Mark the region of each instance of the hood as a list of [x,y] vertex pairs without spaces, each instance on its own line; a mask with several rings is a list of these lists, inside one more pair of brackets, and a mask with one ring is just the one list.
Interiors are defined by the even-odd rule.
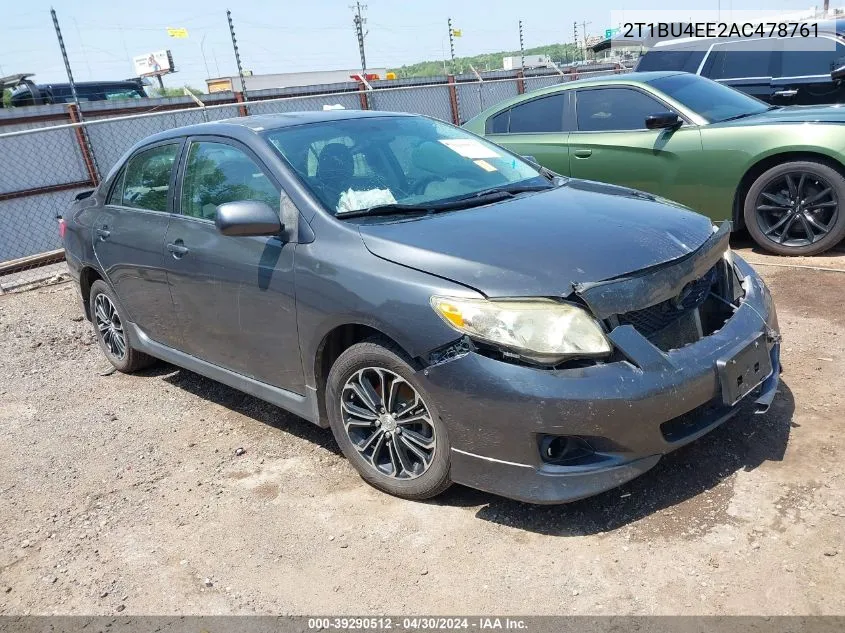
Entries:
[[483,207],[439,214],[419,219],[381,224],[361,224],[359,231],[367,248],[376,256],[471,287],[490,297],[568,296],[576,283],[602,281],[661,264],[686,255],[701,246],[713,232],[711,220],[687,209],[626,188],[586,181],[570,180],[567,184],[553,190],[527,195]]
[[845,107],[839,104],[828,105],[792,106],[782,107],[732,121],[712,124],[720,126],[736,125],[741,126],[763,124],[788,123],[845,123]]

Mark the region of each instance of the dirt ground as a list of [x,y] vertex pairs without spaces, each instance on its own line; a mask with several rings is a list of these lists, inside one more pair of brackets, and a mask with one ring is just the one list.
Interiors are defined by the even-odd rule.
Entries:
[[[842,431],[845,385],[845,273],[760,265],[777,301],[783,337],[783,386],[768,415],[743,414],[693,444],[666,457],[654,470],[625,486],[584,501],[557,507],[530,506],[456,486],[436,502],[416,503],[389,497],[366,486],[339,453],[329,432],[220,384],[165,364],[136,375],[109,374],[68,282],[0,298],[0,614],[198,614],[249,613],[329,614],[845,614],[845,442]],[[823,257],[794,260],[764,256],[739,243],[740,250],[752,262],[845,268],[845,249]]]

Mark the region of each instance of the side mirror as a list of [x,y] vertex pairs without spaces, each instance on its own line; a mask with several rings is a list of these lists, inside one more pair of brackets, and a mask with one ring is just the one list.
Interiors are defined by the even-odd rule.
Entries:
[[280,234],[284,229],[277,213],[270,206],[263,202],[246,200],[226,203],[218,206],[215,222],[216,227],[221,234],[229,236],[275,236]]
[[681,125],[682,121],[677,113],[667,111],[649,115],[645,118],[645,125],[647,129],[661,129],[674,128]]
[[832,80],[836,81],[840,80],[845,79],[845,58],[837,58],[832,64],[832,69],[830,75]]

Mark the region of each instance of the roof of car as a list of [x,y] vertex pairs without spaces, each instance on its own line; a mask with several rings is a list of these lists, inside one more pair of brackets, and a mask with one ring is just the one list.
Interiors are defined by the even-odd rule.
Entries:
[[629,72],[611,75],[605,75],[573,80],[532,91],[498,103],[482,112],[471,120],[486,119],[492,115],[510,106],[523,101],[527,98],[545,95],[580,87],[610,84],[618,84],[635,85],[648,83],[657,79],[686,73],[679,71],[649,71],[647,72]]
[[191,135],[212,135],[221,134],[226,135],[247,130],[257,132],[308,124],[342,120],[391,116],[415,116],[407,113],[376,111],[348,110],[329,110],[327,111],[307,111],[237,117],[211,122],[196,124],[175,128],[161,132],[143,140],[144,144],[160,140]]

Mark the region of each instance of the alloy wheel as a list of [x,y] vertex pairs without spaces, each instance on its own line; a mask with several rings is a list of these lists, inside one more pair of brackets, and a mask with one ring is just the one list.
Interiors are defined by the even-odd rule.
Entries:
[[427,406],[414,387],[402,377],[386,368],[368,367],[354,373],[345,383],[340,396],[342,420],[347,435],[355,448],[368,464],[380,474],[397,479],[414,479],[427,471],[432,462],[436,448],[436,438],[433,423]]
[[839,211],[838,198],[834,188],[823,178],[808,172],[792,172],[773,178],[761,191],[755,203],[759,227],[765,236],[774,243],[785,246],[800,247],[812,244],[825,237],[835,226]]
[[111,355],[118,360],[122,360],[126,354],[126,339],[120,318],[115,307],[107,295],[103,294],[98,294],[95,299],[94,304],[95,320],[99,335]]

